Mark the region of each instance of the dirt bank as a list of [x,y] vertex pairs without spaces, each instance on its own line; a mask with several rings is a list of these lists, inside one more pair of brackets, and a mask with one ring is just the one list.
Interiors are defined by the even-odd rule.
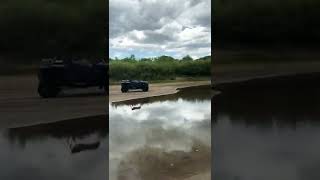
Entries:
[[123,93],[119,90],[121,89],[120,85],[113,85],[109,86],[109,102],[116,102],[134,99],[150,97],[157,96],[172,94],[173,94],[179,91],[178,89],[187,87],[205,85],[209,85],[212,83],[209,81],[188,81],[184,82],[164,83],[149,84],[149,92],[133,91],[127,93]]
[[270,62],[262,63],[264,62],[254,63],[245,63],[241,64],[237,63],[231,64],[222,64],[212,65],[212,79],[214,84],[217,85],[224,83],[230,83],[249,80],[253,79],[262,78],[281,76],[287,75],[304,74],[309,73],[320,72],[320,61],[315,60],[313,61],[308,60],[308,61],[281,62]]
[[[28,75],[24,76],[20,75],[18,76],[4,76],[0,77],[0,129],[5,128],[33,125],[37,124],[54,122],[63,120],[100,115],[104,115],[108,113],[108,97],[102,91],[96,88],[65,90],[56,98],[44,99],[40,98],[37,93],[37,87],[38,81],[36,75]],[[168,83],[151,84],[149,93],[139,92],[121,93],[120,86],[110,86],[110,101],[121,101],[131,99],[171,94],[177,92],[177,88],[207,84],[210,84],[210,81],[201,81],[197,82],[190,82]]]
[[[100,91],[95,88],[68,91],[64,91],[58,98],[48,99],[43,99],[38,96],[37,91],[37,77],[33,75],[18,76],[0,76],[0,129],[3,128],[32,125],[42,123],[47,123],[69,119],[108,114],[108,97]],[[320,61],[309,61],[305,62],[301,61],[299,62],[286,63],[248,64],[228,64],[213,66],[213,83],[217,84],[248,80],[263,77],[319,72],[320,70]],[[109,102],[115,102],[148,97],[172,94],[177,92],[179,88],[203,85],[210,85],[211,81],[185,81],[187,82],[164,83],[150,84],[150,92],[137,92],[121,93],[119,85],[113,85],[109,86]]]
[[211,147],[208,146],[202,143],[197,144],[193,144],[191,150],[187,152],[183,151],[166,151],[160,148],[148,147],[144,147],[133,151],[127,154],[125,158],[119,163],[118,180],[128,180],[132,179],[151,180],[149,179],[158,180],[199,180],[203,179],[210,180],[211,154]]
[[96,88],[92,88],[88,89],[71,91],[66,89],[59,97],[50,99],[43,99],[38,96],[37,91],[37,87],[38,81],[36,76],[32,75],[27,76],[4,76],[0,77],[0,129],[5,128],[23,126],[52,122],[69,119],[100,115],[106,114],[108,110],[107,102],[107,98],[105,94]]

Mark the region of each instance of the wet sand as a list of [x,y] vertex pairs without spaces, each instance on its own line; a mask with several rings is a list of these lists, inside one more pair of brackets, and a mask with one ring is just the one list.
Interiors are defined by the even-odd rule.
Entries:
[[[37,93],[37,89],[38,81],[35,75],[19,75],[15,76],[4,76],[0,77],[0,129],[32,125],[60,121],[70,119],[80,118],[101,115],[106,115],[108,112],[108,96],[102,91],[97,88],[79,89],[65,90],[56,98],[42,99]],[[120,86],[110,86],[110,101],[118,101],[170,94],[178,92],[177,88],[207,84],[211,84],[208,80],[207,82],[190,82],[168,83],[161,83],[153,85],[150,85],[150,91],[146,93],[140,92],[121,93]]]
[[212,65],[212,76],[213,84],[217,85],[227,83],[241,82],[254,79],[263,78],[268,78],[272,77],[293,75],[300,74],[308,74],[313,73],[320,72],[320,61],[315,60],[313,61],[306,61],[282,62],[252,63],[236,64],[238,63],[232,64],[222,64]]
[[190,152],[181,151],[177,151],[167,152],[161,148],[157,148],[145,147],[141,149],[136,150],[128,154],[124,160],[120,162],[118,180],[129,180],[133,179],[150,180],[150,179],[157,180],[179,180],[188,179],[190,180],[195,179],[199,180],[203,179],[207,180],[211,179],[211,148],[201,143],[195,143],[192,148]]
[[27,76],[4,76],[0,77],[0,129],[46,123],[70,119],[101,115],[106,115],[108,109],[106,96],[102,91],[97,88],[84,89],[72,91],[68,90],[64,91],[59,97],[47,99],[40,98],[37,93],[37,87],[38,81],[36,76],[29,75]]
[[179,89],[188,87],[206,85],[210,85],[212,81],[188,81],[184,82],[164,83],[150,84],[149,86],[149,90],[148,92],[136,91],[130,91],[127,93],[122,93],[120,89],[121,89],[120,85],[113,85],[109,86],[109,102],[117,102],[135,99],[150,97],[166,95],[177,93]]
[[[102,115],[108,113],[108,105],[107,101],[109,97],[109,102],[116,102],[134,99],[172,94],[180,91],[177,89],[193,86],[206,85],[210,85],[211,81],[191,81],[183,82],[150,84],[150,92],[137,92],[121,93],[119,85],[115,85],[109,86],[110,97],[95,88],[76,90],[67,90],[57,98],[47,99],[40,98],[37,93],[37,77],[33,75],[17,76],[4,76],[0,77],[0,128],[5,128],[53,122],[69,119],[79,118],[91,116]],[[306,62],[278,63],[255,64],[249,65],[213,65],[213,75],[212,77],[214,85],[229,83],[241,82],[253,79],[262,78],[273,77],[285,75],[304,74],[308,73],[319,72],[320,62],[314,61]]]

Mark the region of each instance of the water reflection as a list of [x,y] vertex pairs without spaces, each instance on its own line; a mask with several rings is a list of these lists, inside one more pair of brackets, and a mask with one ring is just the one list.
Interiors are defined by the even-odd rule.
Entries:
[[[203,88],[183,91],[179,94],[166,97],[153,98],[134,101],[114,105],[109,104],[109,124],[110,128],[109,147],[109,180],[133,180],[138,179],[144,180],[183,179],[187,178],[194,179],[210,179],[211,149],[211,112],[210,89],[201,87]],[[195,95],[195,91],[201,92],[199,97]],[[142,108],[132,110],[132,104],[135,108],[138,106]]]
[[213,143],[214,165],[213,178],[218,179],[230,180],[236,179],[257,180],[255,179],[266,180],[315,180],[320,178],[320,173],[317,171],[320,164],[320,158],[319,154],[320,148],[320,127],[319,120],[320,96],[319,92],[320,88],[313,81],[308,83],[301,83],[296,81],[283,84],[272,84],[272,82],[262,87],[258,86],[250,86],[250,88],[241,88],[230,91],[226,91],[213,99]]
[[186,88],[180,91],[179,92],[179,93],[161,96],[151,97],[152,98],[147,98],[132,100],[128,100],[121,102],[116,102],[111,104],[115,107],[119,105],[126,105],[130,106],[136,104],[149,104],[154,102],[171,101],[177,101],[178,99],[182,99],[191,102],[208,100],[213,94],[213,93],[209,86],[205,85],[201,86],[193,87]]
[[1,149],[0,152],[0,161],[2,162],[0,172],[0,179],[8,179],[12,180],[19,179],[33,179],[54,180],[59,179],[63,180],[76,179],[107,179],[107,157],[108,145],[107,141],[108,135],[106,117],[102,116],[82,119],[71,120],[48,124],[8,129],[2,132],[0,138]]

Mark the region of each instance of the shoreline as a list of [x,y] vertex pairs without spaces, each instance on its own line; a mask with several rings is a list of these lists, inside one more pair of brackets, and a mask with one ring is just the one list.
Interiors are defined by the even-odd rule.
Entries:
[[[103,95],[95,90],[91,91],[89,89],[77,94],[71,93],[67,93],[58,98],[46,99],[39,98],[36,92],[37,80],[34,76],[22,76],[16,75],[14,76],[2,76],[0,87],[0,112],[1,118],[0,125],[0,129],[32,125],[49,123],[78,118],[85,118],[100,115],[108,115],[108,104],[119,103],[126,101],[171,95],[176,93],[185,88],[207,85],[211,86],[211,81],[191,81],[163,83],[158,83],[150,84],[150,92],[136,92],[122,93],[120,90],[120,85],[109,85],[109,95]],[[271,69],[267,68],[263,71],[259,68],[249,72],[237,71],[231,71],[220,74],[213,73],[212,80],[213,84],[212,89],[213,93],[212,98],[223,92],[223,86],[228,88],[243,84],[254,81],[262,83],[266,80],[270,80],[285,77],[289,77],[290,80],[293,77],[316,74],[320,74],[319,70],[312,69],[308,70],[302,68],[301,71],[295,71],[288,66],[285,72],[283,68]],[[107,103],[108,97],[110,101]]]
[[0,124],[0,130],[3,129],[41,124],[53,123],[56,122],[73,119],[87,118],[93,116],[104,115],[108,115],[108,98],[111,97],[110,102],[113,100],[122,101],[127,100],[148,97],[167,95],[179,92],[179,88],[195,86],[206,84],[210,84],[210,81],[192,82],[158,83],[151,85],[151,92],[145,93],[135,92],[122,94],[120,90],[115,89],[119,96],[110,93],[109,97],[96,88],[68,90],[64,90],[62,94],[55,98],[44,99],[39,97],[37,90],[38,81],[36,75],[23,76],[16,75],[12,76],[0,76],[0,115],[1,119]]
[[150,84],[150,91],[148,92],[133,91],[128,93],[121,93],[120,90],[120,86],[118,85],[113,85],[109,86],[109,102],[110,104],[123,102],[131,100],[136,100],[145,98],[149,98],[163,96],[175,94],[179,92],[181,90],[185,88],[195,87],[200,86],[208,85],[208,86],[212,85],[210,81],[185,81],[187,82],[158,83],[154,84]]
[[4,129],[16,127],[55,122],[71,119],[90,117],[88,116],[104,115],[108,113],[107,96],[101,91],[96,88],[71,90],[66,90],[56,98],[50,98],[46,99],[40,98],[37,92],[38,80],[36,75],[22,76],[17,75],[13,76],[0,76],[0,115],[1,119],[0,124],[0,129]]

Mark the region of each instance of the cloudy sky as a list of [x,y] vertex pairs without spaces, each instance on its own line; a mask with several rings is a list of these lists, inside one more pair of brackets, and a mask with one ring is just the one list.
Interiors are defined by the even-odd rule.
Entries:
[[211,54],[211,0],[109,0],[109,47],[110,57],[127,57],[133,54],[138,58],[145,57],[151,57],[163,55],[169,55],[178,58],[180,58],[186,55],[190,55],[195,58]]

